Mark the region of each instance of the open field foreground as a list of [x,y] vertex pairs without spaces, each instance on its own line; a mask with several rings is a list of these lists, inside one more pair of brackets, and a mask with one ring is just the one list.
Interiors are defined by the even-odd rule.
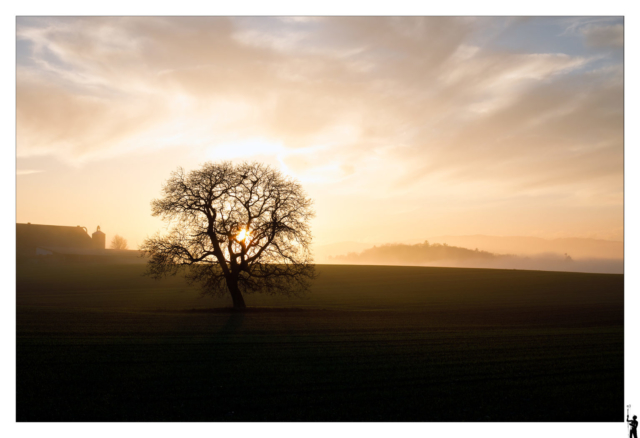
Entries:
[[145,266],[135,265],[19,265],[17,269],[17,421],[457,421],[623,421],[623,275],[528,271],[370,266],[318,266],[319,275],[309,296],[299,298],[246,296],[247,306],[262,308],[245,314],[210,309],[230,306],[230,299],[202,298],[179,277],[157,282],[141,275]]

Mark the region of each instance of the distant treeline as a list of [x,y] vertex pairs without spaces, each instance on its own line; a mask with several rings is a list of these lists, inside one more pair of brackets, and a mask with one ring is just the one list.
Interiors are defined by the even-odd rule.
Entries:
[[367,264],[378,264],[382,263],[396,265],[419,265],[441,260],[494,260],[499,257],[507,257],[497,255],[489,252],[476,249],[474,250],[439,243],[431,244],[427,241],[414,245],[400,244],[386,244],[367,249],[359,253],[352,252],[342,256],[329,257],[330,261],[340,263]]

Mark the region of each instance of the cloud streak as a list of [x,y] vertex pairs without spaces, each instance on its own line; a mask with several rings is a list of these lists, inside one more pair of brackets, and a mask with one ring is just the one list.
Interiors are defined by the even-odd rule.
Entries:
[[16,173],[18,176],[23,175],[28,175],[42,172],[42,170],[31,170],[33,169],[25,170],[20,170],[20,169],[16,171]]

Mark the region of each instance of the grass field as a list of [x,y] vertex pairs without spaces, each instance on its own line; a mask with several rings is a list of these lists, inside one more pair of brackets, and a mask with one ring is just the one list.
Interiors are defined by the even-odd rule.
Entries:
[[319,277],[307,297],[291,298],[247,295],[247,305],[262,310],[240,314],[218,310],[231,304],[229,300],[204,297],[177,277],[158,282],[141,276],[143,265],[19,265],[17,269],[17,421],[581,421],[623,421],[623,275],[475,269],[318,265]]

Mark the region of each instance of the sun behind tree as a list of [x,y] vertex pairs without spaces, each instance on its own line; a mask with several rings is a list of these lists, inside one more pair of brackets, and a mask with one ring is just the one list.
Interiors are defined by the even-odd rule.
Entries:
[[235,308],[246,308],[243,294],[254,292],[293,295],[306,291],[315,275],[310,249],[312,237],[308,221],[314,216],[312,202],[299,183],[268,166],[254,162],[235,165],[230,162],[213,163],[207,162],[199,169],[186,173],[181,167],[171,175],[162,188],[162,197],[152,201],[152,214],[161,218],[170,226],[166,235],[159,234],[144,241],[140,249],[149,258],[147,274],[157,279],[182,272],[189,283],[198,283],[205,294],[218,295],[230,294]]

